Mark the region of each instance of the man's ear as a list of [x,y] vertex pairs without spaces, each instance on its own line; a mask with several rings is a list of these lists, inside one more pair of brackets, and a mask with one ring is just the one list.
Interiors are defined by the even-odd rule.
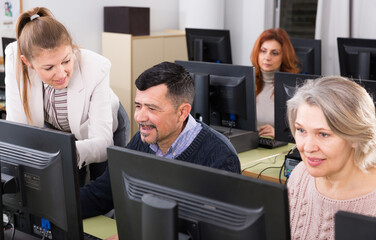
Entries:
[[179,114],[180,112],[179,121],[180,121],[184,122],[190,113],[192,107],[191,106],[189,103],[182,103],[179,107]]
[[20,55],[20,57],[24,64],[31,68],[32,68],[32,65],[31,64],[24,55]]

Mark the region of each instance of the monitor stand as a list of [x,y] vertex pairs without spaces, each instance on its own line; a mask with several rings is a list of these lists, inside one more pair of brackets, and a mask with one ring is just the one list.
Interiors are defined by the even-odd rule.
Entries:
[[214,125],[210,125],[213,129],[221,133],[228,138],[234,147],[237,152],[238,153],[239,153],[253,149],[257,148],[258,146],[258,132],[254,131],[248,131],[239,129],[220,126]]

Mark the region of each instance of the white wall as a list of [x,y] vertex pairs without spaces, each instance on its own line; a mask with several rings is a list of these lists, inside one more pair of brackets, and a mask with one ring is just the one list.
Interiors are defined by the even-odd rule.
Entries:
[[218,29],[224,29],[225,0],[204,0],[206,1],[198,0],[179,0],[179,29],[183,30],[186,28],[195,28]]
[[[67,0],[61,1],[53,0],[49,1],[45,0],[23,0],[23,10],[25,11],[37,6],[41,6],[49,8],[58,20],[64,24],[70,32],[76,44],[82,47],[101,53],[101,34],[103,31],[103,6],[125,6],[150,7],[150,30],[153,32],[179,28],[179,1],[175,0],[73,0]],[[270,4],[275,0],[225,0],[224,23],[224,29],[230,29],[233,60],[233,64],[246,65],[252,65],[249,58],[254,42],[262,31],[271,27],[271,19],[265,19],[265,12],[270,12]]]
[[23,0],[23,10],[25,11],[37,6],[41,6],[49,8],[58,20],[65,25],[70,32],[76,44],[82,47],[90,49],[101,54],[101,34],[103,31],[103,6],[123,6],[146,7],[150,7],[150,30],[154,32],[157,31],[162,31],[166,29],[178,29],[178,0],[92,0]]
[[251,65],[250,56],[255,42],[259,35],[266,29],[273,27],[273,19],[265,19],[265,12],[269,12],[273,11],[272,4],[273,0],[226,0],[225,15],[225,29],[230,29],[232,50],[233,64],[242,65]]

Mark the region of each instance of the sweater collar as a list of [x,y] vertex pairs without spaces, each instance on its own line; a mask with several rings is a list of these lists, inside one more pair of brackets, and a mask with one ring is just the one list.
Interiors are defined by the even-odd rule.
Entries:
[[274,76],[275,72],[278,72],[279,71],[279,67],[276,71],[262,71],[264,70],[260,69],[261,70],[262,78],[265,83],[274,83]]

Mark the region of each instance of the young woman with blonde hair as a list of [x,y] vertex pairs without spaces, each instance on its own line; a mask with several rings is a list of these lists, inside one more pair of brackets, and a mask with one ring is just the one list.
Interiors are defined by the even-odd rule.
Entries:
[[[113,144],[113,132],[118,128],[118,118],[119,100],[109,87],[109,76],[111,64],[109,60],[89,50],[81,49],[74,45],[71,36],[65,27],[53,17],[52,13],[47,8],[38,7],[22,13],[18,19],[16,29],[17,41],[8,45],[5,52],[6,56],[5,68],[6,98],[6,120],[42,127],[47,126],[61,131],[73,133],[77,140],[76,144],[78,161],[77,166],[81,168],[93,163],[101,163],[107,160],[106,148]],[[91,168],[91,178],[98,176],[104,171],[106,166],[102,166],[97,174]],[[81,186],[85,178],[85,171],[81,169]]]

